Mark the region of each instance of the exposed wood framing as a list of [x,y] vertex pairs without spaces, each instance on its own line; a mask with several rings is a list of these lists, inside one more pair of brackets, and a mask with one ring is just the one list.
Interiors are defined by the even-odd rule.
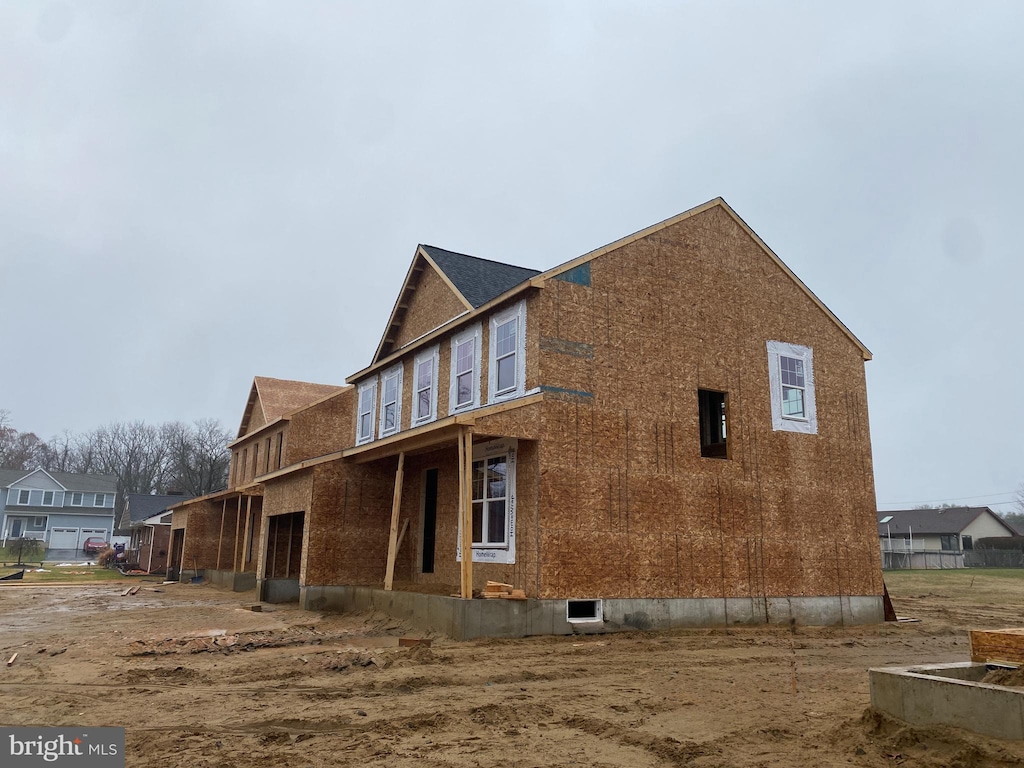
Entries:
[[[249,543],[252,532],[252,520],[251,509],[247,509],[245,520],[245,524],[243,537],[241,545],[241,571],[245,571],[245,565],[251,558],[251,548],[249,548]],[[245,557],[248,553],[249,557]]]
[[216,565],[216,569],[220,571],[221,565],[221,558],[223,541],[226,510],[226,498],[222,502],[222,510],[220,524],[220,532],[218,540],[218,545]]
[[387,592],[392,590],[395,564],[398,544],[398,527],[401,504],[402,488],[404,476],[404,467],[405,453],[399,453],[398,466],[396,471],[389,539],[389,543],[384,588]]
[[464,427],[460,433],[458,445],[459,455],[459,477],[460,481],[459,508],[461,531],[461,598],[472,599],[472,450],[473,440],[471,427]]

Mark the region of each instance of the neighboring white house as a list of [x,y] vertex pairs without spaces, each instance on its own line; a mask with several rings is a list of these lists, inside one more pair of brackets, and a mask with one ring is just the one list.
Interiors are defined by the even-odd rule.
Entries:
[[85,540],[91,537],[102,537],[108,542],[113,534],[117,479],[111,476],[50,472],[40,469],[29,471],[22,470],[0,469],[0,544],[6,545],[8,539],[29,538],[43,541],[47,549],[47,558],[73,557],[82,550]]
[[878,532],[885,568],[964,568],[964,553],[973,551],[976,540],[984,538],[1016,536],[1017,532],[988,507],[953,507],[955,508],[878,511]]

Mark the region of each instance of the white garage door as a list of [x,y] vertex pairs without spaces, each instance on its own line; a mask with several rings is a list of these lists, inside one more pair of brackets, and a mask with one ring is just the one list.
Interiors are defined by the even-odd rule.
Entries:
[[50,548],[57,549],[78,549],[78,541],[79,529],[75,528],[53,528],[50,540]]
[[105,529],[94,529],[82,528],[80,533],[79,542],[79,546],[83,546],[86,540],[91,537],[97,537],[101,538],[105,541],[108,541],[108,531]]

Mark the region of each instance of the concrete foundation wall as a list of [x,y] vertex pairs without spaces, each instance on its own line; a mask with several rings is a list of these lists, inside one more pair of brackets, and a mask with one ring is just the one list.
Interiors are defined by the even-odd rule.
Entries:
[[299,601],[300,597],[300,591],[298,579],[271,578],[271,579],[256,580],[256,586],[261,600],[270,603],[289,603]]
[[215,570],[211,569],[204,572],[204,579],[215,586],[231,590],[235,592],[242,592],[252,590],[256,588],[256,581],[255,574],[251,572],[236,572],[229,570]]
[[913,725],[949,725],[1004,739],[1024,740],[1024,691],[1017,689],[977,682],[987,673],[987,665],[966,662],[955,664],[869,669],[871,703],[874,708]]
[[308,610],[351,612],[372,610],[381,611],[423,630],[440,632],[460,641],[480,637],[521,637],[535,635],[586,633],[763,624],[786,624],[794,617],[799,624],[840,625],[880,623],[883,619],[882,599],[875,596],[832,598],[777,598],[767,602],[755,599],[615,599],[602,601],[603,621],[571,623],[566,619],[566,600],[471,600],[408,592],[386,591],[368,587],[335,587],[301,587],[300,606]]

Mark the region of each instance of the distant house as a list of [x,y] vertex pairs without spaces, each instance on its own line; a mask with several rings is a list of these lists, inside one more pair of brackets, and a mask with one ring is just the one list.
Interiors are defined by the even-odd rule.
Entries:
[[168,548],[170,537],[170,513],[167,507],[187,501],[191,497],[180,494],[154,495],[141,494],[127,494],[117,529],[119,534],[131,536],[126,552],[126,562],[143,570],[163,572],[166,566]]
[[973,551],[976,540],[982,538],[1015,536],[1017,532],[989,508],[984,506],[935,509],[915,509],[878,512],[878,532],[885,568],[959,568],[965,566],[964,553]]
[[85,540],[91,537],[101,537],[109,541],[114,529],[114,515],[117,480],[112,476],[49,472],[39,469],[33,471],[0,469],[0,543],[6,544],[9,539],[30,538],[45,542],[47,559],[66,559],[80,556]]

